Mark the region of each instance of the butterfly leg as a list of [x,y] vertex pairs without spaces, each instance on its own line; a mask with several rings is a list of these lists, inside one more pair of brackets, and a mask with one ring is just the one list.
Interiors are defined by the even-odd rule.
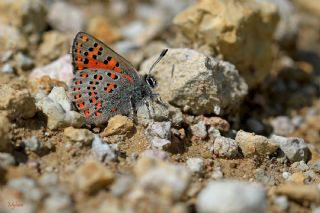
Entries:
[[135,111],[135,107],[131,96],[129,99],[130,108],[129,109],[129,113],[128,117],[133,120],[135,119],[133,118],[137,117],[134,115],[136,115]]

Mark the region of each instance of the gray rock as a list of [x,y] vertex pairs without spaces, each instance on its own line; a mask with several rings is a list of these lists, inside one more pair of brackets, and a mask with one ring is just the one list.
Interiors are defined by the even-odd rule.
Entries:
[[148,157],[148,158],[152,158],[156,159],[163,160],[167,159],[169,156],[170,155],[166,152],[161,150],[153,149],[149,149],[144,151],[141,153],[141,156]]
[[201,173],[203,171],[204,167],[204,163],[203,159],[199,158],[189,158],[186,162],[188,168],[191,172],[196,173]]
[[20,52],[21,53],[18,53],[15,57],[15,59],[19,67],[24,70],[28,70],[33,68],[34,64],[33,60],[31,58]]
[[136,117],[138,121],[138,123],[146,126],[147,125],[152,122],[161,122],[168,121],[169,119],[169,111],[168,106],[165,105],[156,101],[147,100],[149,105],[149,107],[148,108],[146,104],[141,105],[137,110]]
[[44,187],[54,186],[58,184],[58,178],[57,174],[51,173],[46,173],[42,175],[39,180],[39,184]]
[[311,164],[310,166],[312,170],[318,173],[320,173],[320,160],[317,160],[317,161]]
[[191,126],[190,128],[193,136],[200,137],[198,138],[205,139],[207,137],[208,133],[207,134],[207,129],[204,121],[201,121],[196,124]]
[[214,141],[218,136],[221,136],[220,131],[217,129],[213,127],[209,127],[208,132],[208,133],[210,140]]
[[234,158],[238,156],[240,154],[239,151],[239,147],[235,140],[221,136],[219,136],[215,139],[213,147],[214,153],[220,157],[230,158]]
[[7,185],[12,188],[22,193],[25,199],[31,201],[36,201],[34,202],[41,201],[39,200],[43,197],[43,193],[38,187],[34,180],[31,179],[26,177],[20,177],[22,178],[11,179],[8,183]]
[[274,134],[283,136],[287,136],[288,135],[294,131],[294,125],[289,117],[285,116],[279,116],[277,117],[271,121],[271,126],[272,124]]
[[279,146],[289,160],[293,162],[302,161],[302,160],[306,162],[311,158],[311,153],[307,145],[302,138],[288,138],[280,136],[274,135],[271,137],[271,141]]
[[276,184],[276,181],[274,177],[266,171],[260,168],[259,168],[257,169],[256,169],[255,173],[255,177],[256,181],[257,181],[266,185],[273,186]]
[[106,162],[116,159],[116,155],[114,151],[110,145],[106,143],[103,143],[103,142],[99,136],[95,135],[95,137],[92,143],[91,151],[94,157],[98,159],[99,161]]
[[44,207],[48,213],[62,212],[63,213],[70,213],[74,212],[73,205],[73,203],[70,196],[67,194],[57,190],[55,190],[53,194],[52,192],[49,197],[47,197],[44,201]]
[[216,166],[218,167],[214,167],[214,169],[211,175],[212,178],[216,180],[219,180],[223,178],[223,176],[224,176],[220,166]]
[[14,69],[12,65],[8,63],[7,63],[3,65],[1,69],[1,72],[9,74],[13,74],[14,73]]
[[125,175],[121,175],[121,176],[117,178],[115,182],[112,186],[111,189],[111,193],[116,196],[121,196],[125,194],[132,186],[134,182],[133,178],[129,176]]
[[25,147],[26,149],[31,151],[36,152],[40,151],[40,150],[42,147],[42,142],[38,140],[39,139],[35,136],[31,136],[33,137],[26,139],[23,141],[25,145]]
[[153,138],[149,141],[153,149],[154,148],[164,150],[169,149],[170,145],[171,145],[171,141],[167,140],[168,139],[164,139],[157,137],[155,137]]
[[48,16],[48,21],[53,28],[58,30],[62,32],[76,33],[77,32],[83,30],[85,23],[85,16],[81,10],[80,10],[76,7],[66,2],[58,1],[51,5]]
[[84,125],[85,121],[84,117],[76,111],[72,111],[72,104],[65,91],[63,87],[54,87],[48,96],[40,91],[36,96],[36,105],[43,113],[47,115],[48,119],[47,124],[49,129],[56,129],[69,126],[80,127]]
[[150,190],[160,194],[171,200],[176,200],[180,199],[190,184],[191,172],[186,168],[184,166],[172,164],[154,159],[140,158],[135,167],[138,182],[137,187],[143,190]]
[[273,202],[280,210],[285,211],[287,210],[289,206],[289,202],[287,197],[285,196],[276,196],[273,200]]
[[171,126],[171,122],[151,122],[145,131],[145,134],[149,142],[157,147],[159,145],[160,147],[162,143],[163,147],[165,145],[171,143],[168,139],[172,138],[171,137],[171,130],[170,132]]
[[[247,93],[247,85],[233,65],[227,62],[212,58],[191,49],[169,49],[166,56],[158,64],[154,69],[152,74],[156,77],[160,86],[155,90],[161,94],[160,96],[171,104],[180,108],[188,108],[190,112],[197,115],[204,114],[210,114],[215,112],[215,108],[218,107],[225,112],[229,112],[237,109],[242,100]],[[158,55],[149,59],[142,64],[142,73],[147,73],[152,64],[158,56]]]
[[236,181],[217,181],[211,182],[199,193],[197,200],[196,207],[199,213],[210,213],[214,212],[221,213],[254,213],[259,212],[261,213],[266,212],[267,202],[265,189],[261,185],[246,182]]

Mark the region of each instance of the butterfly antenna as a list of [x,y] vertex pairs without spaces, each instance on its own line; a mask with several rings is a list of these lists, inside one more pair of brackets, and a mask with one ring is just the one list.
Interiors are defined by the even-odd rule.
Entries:
[[149,76],[151,72],[155,66],[166,54],[168,50],[169,49],[163,49],[159,57],[158,58],[153,64],[149,70]]

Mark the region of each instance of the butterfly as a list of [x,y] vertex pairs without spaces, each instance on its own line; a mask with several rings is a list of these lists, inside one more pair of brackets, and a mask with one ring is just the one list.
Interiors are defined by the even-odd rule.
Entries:
[[151,70],[161,59],[166,54],[167,49],[163,50],[158,59],[151,67],[148,75],[140,76],[132,64],[101,41],[88,34],[83,32],[79,32],[74,39],[72,47],[72,58],[74,79],[70,88],[69,94],[74,104],[80,113],[85,117],[87,125],[92,126],[100,126],[106,123],[109,118],[117,114],[128,115],[140,106],[146,103],[146,99],[154,100],[158,95],[153,92],[153,89],[156,85],[156,80],[150,74]]

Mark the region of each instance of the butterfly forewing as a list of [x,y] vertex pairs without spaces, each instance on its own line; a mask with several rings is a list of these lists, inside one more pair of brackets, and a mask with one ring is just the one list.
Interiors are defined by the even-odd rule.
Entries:
[[114,51],[109,47],[102,42],[92,36],[87,34],[83,32],[79,32],[76,36],[74,40],[73,47],[73,58],[74,72],[80,71],[84,69],[99,69],[112,70],[116,72],[121,73],[123,77],[132,82],[139,77],[134,67],[125,59]]

